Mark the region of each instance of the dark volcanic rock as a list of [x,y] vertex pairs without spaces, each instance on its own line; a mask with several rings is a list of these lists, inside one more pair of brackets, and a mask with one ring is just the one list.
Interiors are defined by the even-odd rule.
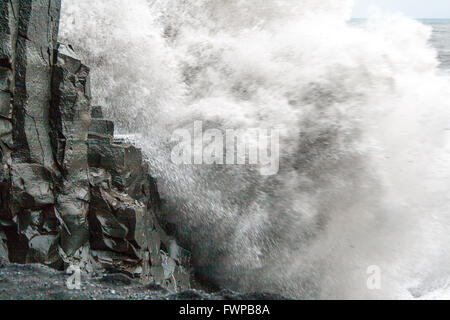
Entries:
[[77,264],[83,271],[92,273],[102,270],[125,274],[146,284],[165,287],[173,291],[189,289],[190,255],[162,230],[155,217],[160,201],[155,180],[150,176],[150,169],[140,150],[125,141],[114,139],[114,122],[104,118],[101,107],[91,107],[89,68],[82,63],[71,46],[57,43],[60,1],[50,0],[13,0],[0,2],[0,260],[23,264],[38,263],[58,269]]
[[13,157],[17,161],[32,162],[55,170],[55,165],[49,136],[50,128],[49,113],[50,109],[53,56],[57,41],[60,7],[60,1],[50,0],[33,1],[29,0],[9,1],[9,6],[16,4],[16,8],[11,10],[10,21],[15,21],[14,25],[17,29],[13,33],[18,33],[12,46],[16,48],[13,54],[13,68],[14,78],[12,115],[13,121],[13,136],[14,148]]
[[279,296],[267,294],[259,295],[250,294],[244,295],[228,291],[211,294],[202,291],[194,290],[183,291],[176,293],[154,284],[145,285],[125,275],[116,273],[92,275],[81,274],[81,290],[69,290],[66,285],[68,274],[40,265],[22,265],[8,264],[0,260],[0,300],[84,300],[88,299],[105,300],[207,300],[284,300]]
[[96,136],[100,136],[113,137],[114,135],[114,122],[113,122],[109,120],[96,118],[92,120],[90,129],[89,134],[95,137]]
[[0,228],[3,235],[2,246],[6,243],[8,248],[8,259],[22,263],[40,261],[54,264],[53,254],[56,237],[55,231],[46,229],[54,216],[53,207],[55,200],[55,177],[57,172],[50,140],[50,116],[51,82],[54,50],[57,40],[60,5],[60,1],[23,1],[14,0],[0,2],[0,56],[1,64],[0,81],[1,85],[0,148],[1,155],[0,182]]
[[52,129],[52,141],[54,156],[61,173],[57,186],[57,195],[55,205],[55,211],[59,218],[62,226],[61,231],[61,248],[68,257],[74,257],[78,250],[87,244],[89,240],[89,227],[87,221],[90,197],[89,174],[87,151],[87,145],[88,131],[91,123],[90,106],[89,69],[83,65],[70,46],[59,45],[55,57],[55,62],[53,70],[51,119]]
[[[88,154],[90,170],[91,198],[89,221],[91,233],[91,247],[94,257],[104,268],[124,272],[131,275],[140,277],[144,282],[160,284],[173,290],[186,289],[190,287],[189,280],[189,272],[190,256],[185,250],[177,246],[175,240],[167,236],[159,226],[153,213],[158,204],[157,190],[156,185],[150,175],[148,166],[143,160],[141,151],[133,146],[125,143],[117,144],[111,134],[95,134],[91,131],[99,128],[91,125],[89,137],[89,150]],[[100,107],[97,107],[97,114],[102,114]]]
[[91,118],[94,119],[101,119],[103,118],[103,114],[102,107],[100,106],[92,106],[91,111]]

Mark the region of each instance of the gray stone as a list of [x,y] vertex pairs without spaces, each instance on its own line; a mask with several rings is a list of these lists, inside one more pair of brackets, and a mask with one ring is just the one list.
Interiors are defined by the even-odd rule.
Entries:
[[114,122],[109,120],[101,119],[93,119],[89,130],[89,134],[95,137],[95,136],[99,135],[100,136],[107,136],[112,138],[114,135]]
[[103,114],[102,107],[100,106],[93,106],[91,110],[91,118],[94,119],[101,119],[103,118]]
[[[145,248],[142,244],[146,246],[147,242],[145,231],[145,223],[144,219],[147,214],[146,207],[137,201],[125,194],[109,188],[109,184],[110,178],[101,177],[98,171],[93,174],[91,182],[98,183],[91,186],[92,197],[91,201],[89,217],[91,234],[91,249],[98,251],[111,251],[122,254],[128,254],[130,258],[134,256],[135,265],[139,264],[139,262],[143,255]],[[119,268],[114,261],[115,268]],[[104,189],[105,185],[109,189]],[[110,174],[102,172],[106,175]]]
[[120,145],[112,143],[107,140],[93,139],[89,139],[89,166],[97,168],[104,168],[111,174],[113,185],[121,191],[130,195],[134,198],[139,198],[142,194],[143,173],[142,154],[140,150],[131,145],[125,144]]
[[[14,89],[14,71],[13,67],[15,62],[15,44],[17,40],[17,27],[18,21],[15,16],[15,12],[18,12],[18,1],[2,1],[0,4],[0,140],[5,144],[11,147],[12,145],[12,101],[13,97],[12,93]],[[8,151],[10,150],[2,150],[2,152]]]
[[0,261],[2,260],[7,261],[9,260],[8,255],[7,238],[5,233],[1,230],[0,231]]
[[57,235],[38,235],[29,240],[29,245],[30,249],[27,258],[27,263],[40,263],[58,268],[61,267],[63,262],[57,251],[58,245],[59,240]]
[[56,61],[53,71],[51,121],[52,127],[51,137],[55,158],[62,174],[61,180],[58,184],[58,192],[55,207],[63,227],[61,233],[61,247],[68,256],[72,256],[89,241],[88,217],[90,196],[87,137],[91,121],[89,77],[89,68],[83,65],[73,50],[71,46],[59,44],[55,55]]
[[91,92],[88,67],[84,65],[70,45],[57,44],[60,0],[11,0],[0,2],[0,260],[16,263],[39,263],[59,269],[71,264],[79,265],[86,273],[99,269],[124,273],[133,278],[140,278],[145,284],[157,284],[175,291],[189,288],[190,253],[178,246],[173,238],[169,237],[158,224],[156,216],[160,203],[156,180],[151,177],[151,171],[140,150],[123,139],[114,139],[114,121],[103,119],[102,107],[91,107]]
[[12,200],[11,205],[11,209],[14,214],[19,214],[26,209],[41,209],[54,204],[55,200],[54,193],[53,194],[54,186],[52,176],[50,171],[46,168],[38,164],[28,164],[14,163],[11,168],[12,185],[11,190]]
[[50,130],[49,112],[50,108],[49,103],[51,99],[51,83],[54,47],[56,47],[60,12],[60,0],[46,0],[36,1],[30,0],[17,1],[17,10],[15,16],[18,17],[17,30],[18,34],[15,45],[14,69],[13,122],[13,137],[15,150],[13,157],[24,161],[37,163],[54,170],[55,166],[49,134]]

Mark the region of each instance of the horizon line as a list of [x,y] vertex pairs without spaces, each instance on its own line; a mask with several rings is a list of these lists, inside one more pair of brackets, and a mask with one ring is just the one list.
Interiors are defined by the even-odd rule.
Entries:
[[[410,18],[418,20],[450,20],[450,17],[446,17],[436,18],[437,17],[430,18],[426,18],[428,17],[422,18],[410,17]],[[351,17],[351,19],[369,19],[369,17]]]

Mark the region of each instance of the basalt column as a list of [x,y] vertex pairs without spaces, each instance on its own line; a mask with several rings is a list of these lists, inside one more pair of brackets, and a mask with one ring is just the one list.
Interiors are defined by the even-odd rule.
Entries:
[[51,95],[51,82],[54,51],[57,41],[60,7],[60,1],[44,0],[39,1],[25,0],[2,0],[0,4],[0,59],[1,63],[0,76],[1,91],[0,102],[0,142],[1,154],[0,191],[1,197],[0,210],[0,241],[8,245],[8,258],[15,262],[39,262],[44,260],[49,264],[57,263],[55,252],[58,241],[57,233],[54,229],[56,225],[54,210],[55,199],[54,182],[58,172],[53,155],[50,137],[50,122],[49,118]]
[[178,246],[175,239],[167,235],[159,225],[156,216],[160,201],[156,182],[151,175],[151,169],[141,151],[130,143],[114,136],[114,121],[104,118],[100,107],[91,108],[91,94],[88,67],[83,64],[70,45],[58,44],[57,37],[61,1],[43,0],[0,0],[0,259],[16,263],[38,263],[59,269],[75,264],[87,272],[121,272],[147,283],[158,284],[176,291],[190,288],[190,253]]

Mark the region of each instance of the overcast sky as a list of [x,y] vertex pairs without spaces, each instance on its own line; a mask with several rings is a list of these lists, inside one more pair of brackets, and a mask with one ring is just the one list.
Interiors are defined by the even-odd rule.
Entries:
[[394,13],[397,12],[401,12],[413,18],[450,18],[450,0],[355,0],[356,5],[353,14],[353,18],[363,18],[367,17],[370,7],[375,7],[379,8],[384,12]]

